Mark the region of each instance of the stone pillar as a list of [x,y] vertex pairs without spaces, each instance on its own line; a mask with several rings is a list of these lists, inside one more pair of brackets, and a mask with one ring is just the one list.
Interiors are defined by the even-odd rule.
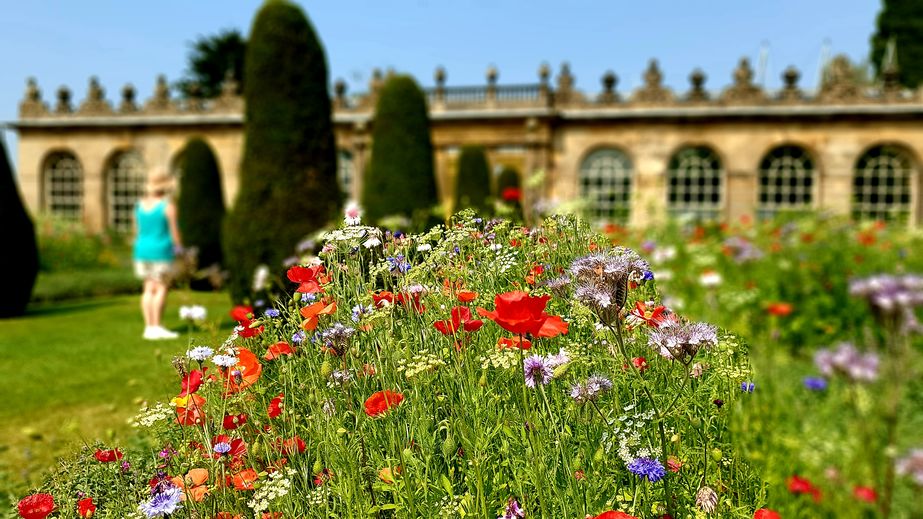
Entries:
[[853,170],[855,162],[861,152],[859,144],[853,140],[839,136],[830,139],[817,151],[820,156],[818,202],[816,207],[822,211],[837,215],[850,215],[851,207],[853,183]]
[[353,158],[354,176],[351,197],[355,200],[361,200],[364,178],[366,172],[367,162],[367,158],[370,142],[370,138],[366,130],[366,126],[365,122],[357,122],[354,126],[354,132],[351,143],[351,150]]
[[101,233],[107,229],[107,209],[106,183],[105,174],[106,162],[113,150],[104,142],[98,142],[74,148],[83,167],[84,179],[84,221],[87,229],[94,233]]
[[631,207],[629,224],[634,227],[646,227],[662,223],[667,220],[666,187],[666,174],[669,158],[670,149],[667,143],[653,139],[645,139],[638,142],[634,149],[632,180]]
[[754,221],[757,202],[757,176],[755,171],[743,170],[736,168],[726,170],[722,204],[724,213],[722,219],[732,223],[740,222],[744,218]]
[[43,194],[42,175],[41,169],[47,150],[42,144],[32,139],[25,133],[20,131],[18,147],[18,166],[16,178],[21,195],[26,206],[32,215],[40,214]]

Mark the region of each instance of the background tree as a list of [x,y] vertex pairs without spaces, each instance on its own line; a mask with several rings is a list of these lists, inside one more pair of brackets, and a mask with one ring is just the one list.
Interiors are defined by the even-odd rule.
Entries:
[[428,220],[428,214],[438,203],[428,114],[425,95],[412,77],[405,75],[390,75],[380,90],[373,123],[371,157],[363,187],[362,201],[366,216],[373,223],[386,216],[399,215],[419,221],[423,219]]
[[883,59],[890,39],[894,37],[899,68],[899,83],[906,87],[915,89],[923,80],[923,3],[919,0],[883,0],[882,9],[877,18],[877,30],[871,40],[870,61],[875,68],[876,76],[880,77]]
[[5,252],[0,255],[0,268],[5,280],[3,290],[0,296],[0,318],[22,315],[30,299],[39,268],[37,245],[34,226],[22,202],[8,159],[3,140],[0,137],[0,219],[3,223]]
[[479,215],[486,216],[492,213],[491,186],[490,170],[487,157],[484,148],[480,146],[463,146],[459,158],[455,187],[454,208],[455,212],[468,208],[475,209]]
[[[188,141],[182,153],[181,175],[178,203],[178,221],[184,244],[188,247],[195,247],[198,251],[197,266],[200,270],[222,264],[221,233],[225,212],[221,178],[217,161],[211,148],[201,137],[194,137]],[[211,283],[193,280],[192,288],[211,288]]]
[[237,29],[223,30],[216,35],[202,36],[190,44],[191,48],[188,57],[188,67],[183,78],[176,83],[178,91],[183,95],[189,96],[195,84],[198,90],[196,96],[206,98],[215,98],[221,94],[221,85],[229,71],[237,83],[239,93],[243,92],[244,80],[244,68],[246,49],[246,41]]
[[288,1],[269,0],[258,12],[252,26],[245,63],[246,90],[245,143],[240,173],[240,188],[232,209],[228,214],[223,234],[226,265],[230,271],[229,288],[233,299],[240,302],[249,295],[252,277],[258,265],[266,265],[272,273],[280,273],[284,260],[293,254],[297,243],[326,224],[339,208],[340,198],[336,176],[336,160],[326,57],[314,29],[301,9]]

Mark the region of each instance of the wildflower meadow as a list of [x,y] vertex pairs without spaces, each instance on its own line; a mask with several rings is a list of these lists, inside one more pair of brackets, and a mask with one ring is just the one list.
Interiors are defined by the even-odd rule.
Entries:
[[[552,216],[534,228],[464,213],[422,234],[407,234],[363,226],[354,210],[339,229],[328,232],[278,279],[262,268],[253,287],[282,296],[230,310],[238,325],[222,344],[189,343],[185,355],[173,358],[176,392],[146,405],[133,420],[137,436],[127,443],[89,445],[65,460],[43,485],[17,503],[21,517],[406,517],[748,517],[911,517],[923,478],[917,387],[916,307],[923,305],[923,279],[902,272],[917,260],[908,252],[917,238],[881,227],[847,230],[828,223],[730,227],[675,226],[639,237],[612,227],[600,235],[573,216]],[[865,254],[850,280],[822,244],[845,235]],[[206,319],[200,308],[183,307],[184,319]],[[890,267],[895,274],[859,277],[864,270]],[[846,305],[832,311],[820,293]]]

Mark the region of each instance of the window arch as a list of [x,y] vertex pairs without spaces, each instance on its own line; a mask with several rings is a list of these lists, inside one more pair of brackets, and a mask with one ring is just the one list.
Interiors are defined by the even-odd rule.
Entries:
[[853,191],[852,214],[854,219],[899,220],[905,221],[909,219],[912,211],[912,182],[915,171],[911,157],[907,152],[896,146],[882,145],[867,150],[857,161],[853,178]]
[[670,160],[667,177],[667,204],[669,213],[674,216],[688,215],[698,219],[715,219],[720,216],[723,169],[720,159],[713,150],[705,146],[696,146],[680,149]]
[[119,232],[127,232],[132,230],[134,205],[144,192],[146,177],[146,170],[140,153],[135,150],[129,150],[116,153],[109,161],[106,172],[108,205],[108,222],[110,228]]
[[42,200],[43,210],[63,219],[73,221],[81,221],[83,214],[83,171],[81,163],[71,152],[61,151],[52,154],[45,160],[43,170],[43,196]]
[[583,161],[580,168],[580,193],[582,198],[589,203],[589,213],[593,219],[612,220],[623,223],[628,221],[630,213],[632,178],[632,165],[628,156],[620,150],[613,148],[603,148],[590,153]]
[[353,155],[349,150],[340,149],[337,154],[337,178],[341,191],[349,198],[353,198],[353,187],[355,180],[355,164],[353,159]]
[[813,207],[815,179],[815,168],[813,159],[805,149],[792,145],[783,145],[770,150],[763,158],[759,166],[758,183],[758,217],[767,218],[781,212],[793,212],[809,210]]

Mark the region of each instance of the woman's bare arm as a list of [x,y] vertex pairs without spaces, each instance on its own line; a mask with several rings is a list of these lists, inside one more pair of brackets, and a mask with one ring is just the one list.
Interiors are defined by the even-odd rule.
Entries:
[[182,247],[182,240],[178,226],[176,206],[172,201],[167,204],[165,212],[168,220],[170,231],[175,247]]

